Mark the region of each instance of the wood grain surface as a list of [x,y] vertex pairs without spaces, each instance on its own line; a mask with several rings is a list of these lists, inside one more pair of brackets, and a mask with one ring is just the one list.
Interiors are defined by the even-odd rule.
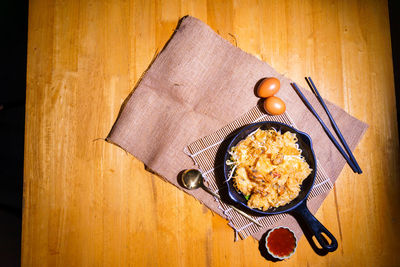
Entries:
[[[204,0],[192,1],[103,1],[31,0],[29,8],[27,83],[22,258],[22,266],[282,266],[399,266],[400,199],[399,150],[387,1],[208,1]],[[104,141],[117,116],[121,105],[153,58],[171,36],[179,18],[187,14],[197,17],[209,25],[222,36],[244,50],[264,60],[305,87],[304,76],[309,75],[317,82],[321,94],[371,126],[354,153],[365,173],[356,176],[347,165],[332,191],[315,216],[338,238],[339,250],[324,257],[316,255],[304,237],[300,240],[296,254],[286,262],[271,263],[260,254],[258,242],[251,238],[234,243],[234,232],[221,217],[214,215],[193,198],[145,170],[142,163],[116,146]]]

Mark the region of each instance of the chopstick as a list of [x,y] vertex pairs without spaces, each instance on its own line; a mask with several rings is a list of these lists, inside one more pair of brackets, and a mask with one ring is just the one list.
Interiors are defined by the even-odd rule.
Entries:
[[359,173],[358,170],[343,149],[329,130],[328,128],[322,120],[315,110],[311,105],[295,83],[291,84],[296,91],[302,99],[303,101],[310,110],[318,120],[331,140],[345,159],[351,168],[355,173]]
[[357,172],[361,175],[362,171],[353,154],[351,150],[348,146],[348,145],[343,136],[331,114],[329,110],[318,91],[314,83],[311,78],[312,77],[308,77],[308,80],[306,77],[306,80],[321,104],[322,105],[330,120],[332,125],[340,140],[351,159],[357,169]]

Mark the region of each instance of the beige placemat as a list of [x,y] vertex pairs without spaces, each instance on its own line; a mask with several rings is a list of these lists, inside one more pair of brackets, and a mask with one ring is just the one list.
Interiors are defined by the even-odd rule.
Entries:
[[[226,150],[226,146],[235,132],[242,127],[251,123],[266,121],[275,121],[287,124],[295,128],[297,127],[287,113],[277,116],[269,116],[262,111],[259,106],[255,106],[246,114],[212,134],[198,140],[189,145],[184,151],[191,157],[202,173],[205,180],[205,185],[215,193],[217,194],[226,187],[223,182],[223,165],[224,153]],[[229,225],[234,229],[239,236],[243,239],[260,231],[260,227],[247,219],[227,205],[222,200],[214,199],[220,203],[219,207],[229,221]],[[317,160],[317,170],[315,182],[308,198],[309,205],[316,209],[319,207],[319,203],[310,201],[315,197],[329,191],[333,186],[324,169]],[[297,224],[293,224],[293,220],[287,219],[288,214],[279,214],[261,217],[254,217],[263,227],[267,229],[271,228],[275,225],[285,226],[296,231],[296,235],[300,238],[301,232]]]
[[[183,151],[185,147],[199,139],[217,131],[248,112],[259,100],[253,93],[255,84],[264,77],[277,77],[281,82],[281,88],[277,95],[286,102],[287,112],[297,129],[308,133],[312,139],[316,156],[330,180],[334,182],[345,165],[345,161],[324,132],[318,122],[304,105],[290,85],[292,80],[277,72],[268,64],[232,45],[217,34],[209,27],[198,19],[191,17],[185,17],[179,23],[171,38],[139,81],[134,91],[126,100],[107,138],[108,141],[117,145],[133,155],[166,180],[183,190],[177,179],[178,173],[184,169],[195,167],[191,159]],[[356,147],[367,127],[366,124],[353,117],[340,108],[327,101],[328,107],[352,150]],[[192,195],[216,213],[225,216],[218,203],[204,190],[185,191]],[[326,122],[328,119],[315,97],[308,91],[301,88],[306,96]],[[314,197],[308,204],[314,213],[328,193],[323,193]],[[252,235],[259,240],[266,227]],[[296,224],[291,216],[287,216],[287,220],[291,220]]]

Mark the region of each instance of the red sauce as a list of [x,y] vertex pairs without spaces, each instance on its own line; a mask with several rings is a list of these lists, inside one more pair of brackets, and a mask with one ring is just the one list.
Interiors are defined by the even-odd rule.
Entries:
[[295,236],[292,232],[285,228],[280,228],[273,230],[269,235],[267,241],[267,245],[270,252],[275,255],[280,257],[284,257],[290,255],[290,253],[294,251],[296,244]]

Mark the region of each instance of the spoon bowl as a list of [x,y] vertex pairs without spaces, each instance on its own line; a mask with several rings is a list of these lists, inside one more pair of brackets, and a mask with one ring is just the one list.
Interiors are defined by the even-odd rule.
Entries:
[[183,186],[187,189],[191,190],[200,188],[202,186],[202,182],[203,178],[201,172],[197,170],[193,169],[189,169],[189,170],[184,171],[181,177],[181,179]]

